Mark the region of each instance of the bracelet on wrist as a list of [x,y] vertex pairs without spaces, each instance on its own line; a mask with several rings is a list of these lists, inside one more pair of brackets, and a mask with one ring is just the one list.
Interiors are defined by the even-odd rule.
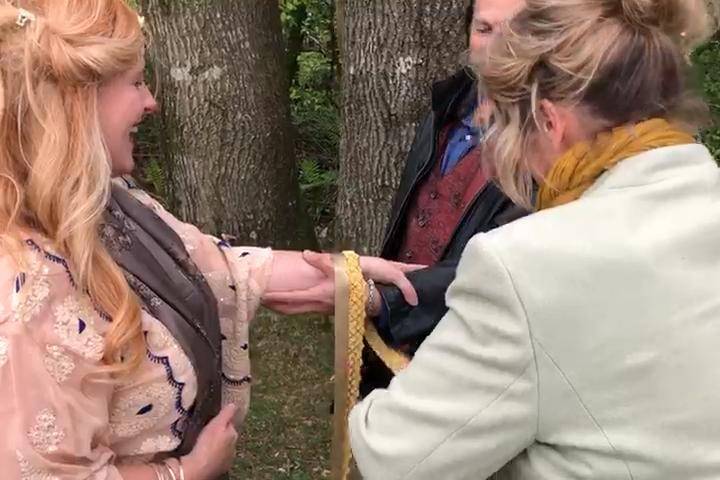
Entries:
[[368,294],[366,306],[366,314],[370,315],[373,311],[375,305],[375,301],[377,294],[377,289],[374,280],[370,279],[367,282],[368,290]]

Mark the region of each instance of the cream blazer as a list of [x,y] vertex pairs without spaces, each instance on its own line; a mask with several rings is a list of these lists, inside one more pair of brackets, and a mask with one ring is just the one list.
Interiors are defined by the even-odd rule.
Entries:
[[580,199],[564,206],[543,211],[471,240],[464,253],[456,277],[447,294],[448,313],[418,352],[408,369],[397,377],[387,390],[377,390],[350,413],[352,448],[365,479],[447,480],[496,478],[520,480],[613,479],[720,479],[720,171],[706,148],[697,144],[656,149],[626,160],[608,172]]

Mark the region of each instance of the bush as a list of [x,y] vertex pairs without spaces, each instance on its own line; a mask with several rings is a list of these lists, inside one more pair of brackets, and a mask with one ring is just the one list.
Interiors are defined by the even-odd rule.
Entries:
[[297,132],[297,145],[296,152],[301,190],[304,204],[315,226],[316,234],[321,245],[328,247],[333,243],[328,233],[332,231],[337,193],[337,179],[340,133],[339,110],[336,99],[336,72],[333,55],[334,43],[332,33],[333,7],[329,0],[284,0],[281,4],[283,25],[286,37],[301,41],[299,46],[289,41],[298,51],[288,51],[290,70],[292,75],[290,93],[292,119]]
[[[694,61],[699,71],[700,76],[699,78],[712,114],[714,121],[720,113],[720,41],[715,39],[697,50],[694,55]],[[716,123],[711,127],[704,131],[702,135],[703,141],[709,148],[717,160],[720,156],[720,129]]]

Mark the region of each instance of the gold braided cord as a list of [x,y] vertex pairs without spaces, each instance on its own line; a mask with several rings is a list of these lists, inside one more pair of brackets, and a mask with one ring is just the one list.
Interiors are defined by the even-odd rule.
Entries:
[[410,357],[403,353],[389,347],[380,336],[372,322],[367,321],[365,331],[365,339],[369,346],[388,368],[395,374],[406,368],[410,361]]
[[359,256],[353,252],[342,252],[344,254],[335,256],[335,359],[334,410],[331,461],[331,471],[333,480],[345,480],[349,478],[352,459],[352,455],[349,440],[347,419],[358,398],[361,375],[363,339],[367,341],[370,346],[393,373],[397,373],[409,364],[409,357],[388,347],[383,341],[372,323],[367,320],[365,308],[367,301],[367,286],[361,269]]
[[366,284],[361,269],[358,255],[353,252],[343,252],[342,256],[336,257],[335,266],[336,301],[335,322],[335,379],[334,402],[334,426],[331,459],[331,471],[333,480],[345,480],[349,476],[352,455],[349,442],[347,418],[359,395],[360,373],[365,323],[365,307],[367,300]]

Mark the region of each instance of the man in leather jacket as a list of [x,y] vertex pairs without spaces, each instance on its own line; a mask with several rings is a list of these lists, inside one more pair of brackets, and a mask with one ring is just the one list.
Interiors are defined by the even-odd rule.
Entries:
[[[381,253],[383,258],[410,263],[429,265],[429,268],[407,275],[419,295],[420,304],[414,307],[407,303],[398,289],[392,286],[378,285],[376,299],[371,309],[378,332],[389,345],[413,353],[439,322],[447,311],[445,292],[455,277],[456,267],[466,243],[476,234],[489,231],[526,214],[512,203],[487,176],[482,167],[482,144],[484,132],[473,122],[478,103],[477,81],[466,67],[449,78],[432,86],[432,106],[417,130],[394,202]],[[494,33],[524,5],[523,0],[475,0],[470,2],[466,21],[471,61],[481,61],[488,43]],[[362,397],[374,388],[385,388],[393,376],[366,347],[361,388]]]

